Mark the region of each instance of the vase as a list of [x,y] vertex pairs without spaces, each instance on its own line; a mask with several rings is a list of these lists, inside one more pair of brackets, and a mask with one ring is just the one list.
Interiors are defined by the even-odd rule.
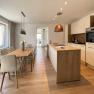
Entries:
[[22,51],[26,50],[25,49],[25,44],[23,40],[22,45]]

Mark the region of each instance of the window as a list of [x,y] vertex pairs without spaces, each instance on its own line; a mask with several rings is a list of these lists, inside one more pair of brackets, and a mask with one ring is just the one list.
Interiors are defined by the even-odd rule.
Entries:
[[1,49],[4,45],[4,37],[5,25],[1,24],[0,25],[0,47]]
[[0,23],[0,48],[7,48],[9,44],[8,42],[8,38],[7,25],[5,24]]

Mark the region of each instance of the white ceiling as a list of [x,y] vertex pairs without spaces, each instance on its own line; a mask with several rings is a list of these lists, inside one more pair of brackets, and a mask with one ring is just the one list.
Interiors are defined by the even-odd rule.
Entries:
[[[69,23],[86,15],[92,11],[94,10],[94,0],[0,0],[0,15],[1,15],[10,20],[16,22],[20,22],[21,20],[21,16],[20,11],[23,11],[26,15],[26,20],[31,23],[52,23],[60,21],[57,18],[55,21],[52,20],[58,11],[60,11],[61,6],[63,9],[63,14],[61,18],[60,16],[60,20],[63,23]],[[66,5],[63,3],[66,1],[68,1],[68,4]]]

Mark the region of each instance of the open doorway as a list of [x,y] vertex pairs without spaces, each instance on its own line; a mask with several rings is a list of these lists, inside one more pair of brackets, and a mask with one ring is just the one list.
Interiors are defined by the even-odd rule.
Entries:
[[37,46],[41,46],[42,40],[42,36],[41,32],[37,32]]
[[48,41],[48,28],[46,27],[42,28],[37,28],[37,47],[47,47]]

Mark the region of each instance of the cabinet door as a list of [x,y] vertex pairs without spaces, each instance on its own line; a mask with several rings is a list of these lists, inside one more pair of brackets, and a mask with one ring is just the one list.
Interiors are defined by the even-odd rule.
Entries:
[[94,27],[94,16],[90,16],[90,27]]
[[86,62],[91,65],[94,66],[94,48],[88,47],[86,49]]
[[57,52],[53,47],[49,46],[49,56],[52,64],[56,72],[57,72]]
[[71,34],[75,34],[84,33],[86,32],[86,28],[89,28],[90,26],[90,16],[87,16],[77,21],[72,23],[71,26]]
[[85,45],[74,44],[70,44],[68,45],[76,48],[81,49],[81,60],[85,62]]

